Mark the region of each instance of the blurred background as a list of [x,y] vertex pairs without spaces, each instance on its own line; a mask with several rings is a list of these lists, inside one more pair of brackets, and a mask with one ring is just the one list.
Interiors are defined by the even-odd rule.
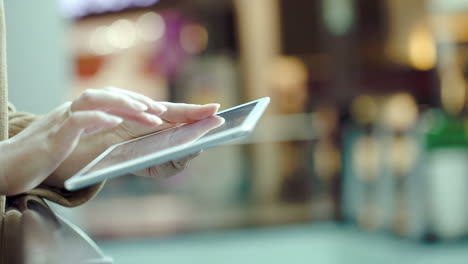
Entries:
[[271,104],[255,133],[245,144],[224,146],[204,151],[184,172],[169,179],[149,179],[131,176],[110,180],[96,199],[80,208],[60,211],[84,229],[118,263],[234,263],[283,262],[361,263],[461,263],[468,258],[468,130],[468,66],[468,0],[460,0],[98,0],[26,1],[4,1],[7,15],[10,99],[20,110],[45,113],[64,101],[75,97],[88,88],[99,88],[111,85],[140,92],[158,100],[200,104],[218,102],[225,108],[264,96],[271,96]]

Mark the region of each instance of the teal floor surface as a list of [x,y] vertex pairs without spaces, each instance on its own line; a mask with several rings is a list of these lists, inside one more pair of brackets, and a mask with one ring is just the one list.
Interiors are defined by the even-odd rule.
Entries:
[[276,264],[308,263],[331,264],[345,263],[349,264],[358,263],[364,263],[435,264],[468,263],[468,241],[447,243],[425,244],[403,239],[399,239],[385,233],[365,233],[353,227],[333,224],[317,224],[311,225],[239,230],[218,232],[185,234],[167,238],[136,240],[112,241],[98,242],[105,253],[113,258],[116,264],[155,263],[173,264],[186,263],[194,264],[198,263],[257,264],[261,263]]

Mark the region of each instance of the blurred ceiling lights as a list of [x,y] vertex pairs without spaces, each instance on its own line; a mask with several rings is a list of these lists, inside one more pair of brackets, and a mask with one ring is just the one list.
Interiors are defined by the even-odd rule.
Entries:
[[106,55],[111,53],[114,51],[114,47],[111,46],[109,42],[105,39],[106,34],[107,36],[108,27],[106,26],[100,26],[95,29],[91,34],[89,41],[89,46],[92,52],[98,55]]
[[121,49],[125,49],[131,47],[135,43],[136,37],[136,32],[134,23],[126,19],[118,19],[111,24],[107,31],[107,38],[110,44],[115,47]]
[[89,47],[92,52],[97,55],[105,55],[110,54],[116,51],[129,48],[141,41],[150,42],[154,42],[159,40],[163,37],[165,30],[165,23],[163,18],[158,14],[154,12],[147,12],[140,16],[134,21],[127,19],[120,19],[116,20],[109,25],[102,25],[93,30],[89,39]]
[[139,36],[142,40],[151,42],[159,40],[164,35],[165,31],[165,23],[163,18],[158,14],[154,12],[147,12],[139,17],[136,22],[137,24],[138,32]]
[[60,0],[60,6],[62,11],[65,16],[72,18],[77,18],[93,14],[97,14],[109,12],[114,12],[122,10],[133,7],[144,7],[153,5],[160,0]]

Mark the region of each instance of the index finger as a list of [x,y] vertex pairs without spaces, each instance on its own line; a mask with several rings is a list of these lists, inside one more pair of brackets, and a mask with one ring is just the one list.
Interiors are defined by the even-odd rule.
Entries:
[[188,123],[206,118],[211,116],[215,114],[219,109],[220,105],[215,103],[202,105],[178,103],[162,102],[162,104],[168,109],[159,117],[168,122],[173,123]]

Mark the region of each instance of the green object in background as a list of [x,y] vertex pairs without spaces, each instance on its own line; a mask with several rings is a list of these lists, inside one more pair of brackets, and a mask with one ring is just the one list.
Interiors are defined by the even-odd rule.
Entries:
[[466,129],[468,121],[462,118],[450,115],[443,112],[439,110],[434,110],[429,114],[428,123],[429,128],[426,137],[426,145],[428,152],[434,149],[449,148],[453,147],[460,148],[468,148],[468,135]]
[[420,184],[424,189],[424,195],[420,204],[425,207],[426,213],[427,232],[442,240],[452,240],[464,237],[468,234],[468,212],[466,209],[466,202],[468,199],[468,135],[466,131],[466,127],[467,121],[462,117],[452,116],[439,110],[433,110],[428,114],[425,138],[426,152],[423,164],[425,173],[421,179],[423,180]]

